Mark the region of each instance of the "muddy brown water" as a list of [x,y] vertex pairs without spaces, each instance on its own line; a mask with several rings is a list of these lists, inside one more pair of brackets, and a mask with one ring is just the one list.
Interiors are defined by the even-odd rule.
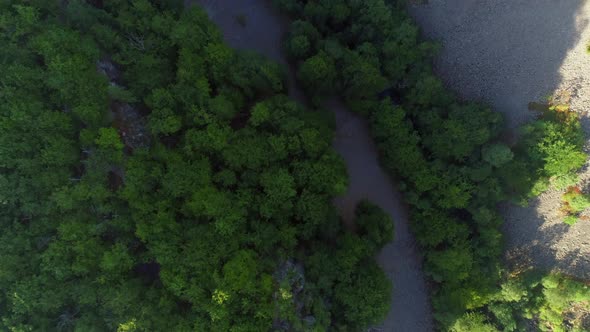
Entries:
[[[393,283],[392,305],[387,317],[383,323],[373,328],[376,331],[410,331],[414,332],[433,331],[432,314],[426,285],[421,268],[421,259],[413,237],[409,230],[407,212],[400,194],[389,177],[379,165],[377,150],[371,138],[366,121],[347,110],[340,101],[334,99],[326,102],[325,107],[335,112],[336,133],[333,145],[345,161],[349,177],[349,186],[346,194],[335,199],[334,203],[345,222],[351,223],[357,202],[365,198],[378,205],[390,214],[395,224],[394,241],[385,246],[378,256],[379,263]],[[195,0],[185,1],[186,5],[200,4],[209,16],[220,28],[227,43],[234,48],[254,50],[289,68],[289,95],[296,100],[304,102],[303,94],[297,85],[294,74],[282,52],[282,41],[288,21],[277,12],[267,0]]]

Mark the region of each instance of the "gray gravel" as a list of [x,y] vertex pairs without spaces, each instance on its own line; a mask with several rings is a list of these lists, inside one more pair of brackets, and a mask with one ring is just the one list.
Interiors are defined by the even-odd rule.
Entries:
[[[510,127],[515,128],[521,124],[534,118],[534,114],[527,109],[528,102],[538,101],[560,90],[568,90],[572,95],[571,107],[582,114],[586,133],[590,133],[590,121],[587,116],[590,106],[590,55],[584,50],[590,39],[590,1],[576,0],[430,0],[427,5],[410,5],[411,13],[422,28],[425,36],[442,41],[442,50],[435,62],[435,68],[447,85],[466,99],[479,100],[489,103],[498,111],[504,113]],[[513,266],[531,265],[546,269],[554,269],[582,278],[590,279],[590,221],[582,221],[571,227],[563,224],[559,211],[561,193],[553,189],[532,201],[529,207],[524,208],[506,204],[502,209],[505,219],[506,257]],[[590,166],[580,173],[585,185],[590,178]]]

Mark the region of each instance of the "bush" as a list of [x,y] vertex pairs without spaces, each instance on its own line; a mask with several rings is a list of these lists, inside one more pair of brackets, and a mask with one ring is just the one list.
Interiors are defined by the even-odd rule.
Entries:
[[579,220],[578,216],[574,215],[569,215],[565,217],[563,222],[571,226],[578,222]]
[[495,167],[499,167],[503,165],[512,160],[514,155],[509,147],[503,144],[492,144],[487,146],[482,149],[482,155],[483,160],[487,162],[491,165]]
[[590,197],[582,193],[580,189],[576,187],[571,187],[562,197],[564,205],[564,209],[569,213],[578,213],[584,210],[590,206]]
[[590,305],[587,301],[590,297],[590,288],[586,283],[574,280],[555,273],[545,274],[534,272],[529,272],[504,280],[501,292],[495,296],[488,308],[494,315],[503,330],[510,331],[519,330],[525,330],[534,323],[541,331],[549,331],[584,330],[583,321],[570,319],[575,310],[590,310]]
[[377,206],[363,199],[357,206],[355,212],[356,215],[355,224],[361,237],[367,240],[376,253],[385,246],[385,245],[393,240],[393,222],[388,214]]
[[301,66],[298,72],[298,78],[303,84],[306,90],[316,93],[325,93],[327,94],[335,90],[336,76],[337,74],[335,64],[332,58],[328,56],[325,52],[320,52],[305,61]]
[[468,313],[456,321],[450,329],[450,331],[455,332],[497,332],[500,331],[492,325],[486,322],[486,318],[482,314],[474,313]]
[[584,141],[581,127],[578,116],[574,113],[568,113],[562,115],[553,110],[548,110],[543,119],[539,120],[527,125],[523,129],[524,136],[521,144],[524,151],[524,157],[528,159],[532,165],[541,165],[540,171],[544,177],[563,176],[578,169],[584,164],[586,157],[582,150]]
[[579,176],[575,172],[571,172],[561,176],[557,176],[551,180],[554,187],[558,190],[562,190],[576,185],[577,184],[579,180]]
[[564,219],[564,222],[569,225],[575,224],[581,217],[581,213],[586,209],[590,207],[590,196],[583,193],[581,191],[578,187],[570,187],[567,192],[563,194],[562,199],[562,210],[566,215]]

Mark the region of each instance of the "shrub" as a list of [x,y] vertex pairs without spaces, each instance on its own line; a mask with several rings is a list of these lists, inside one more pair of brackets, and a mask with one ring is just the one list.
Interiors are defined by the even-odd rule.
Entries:
[[553,178],[551,182],[555,188],[555,189],[560,190],[567,189],[565,188],[571,187],[577,184],[579,180],[579,176],[574,172],[570,172],[566,174],[561,176],[557,176]]
[[467,313],[456,321],[451,327],[449,331],[456,332],[500,332],[494,326],[486,322],[486,319],[484,315],[477,313]]
[[503,144],[492,144],[484,147],[482,151],[482,156],[483,160],[487,162],[491,165],[495,167],[499,167],[505,164],[513,159],[513,153],[509,147]]
[[565,217],[563,222],[569,225],[573,225],[579,221],[579,218],[577,216],[573,215],[569,215]]
[[582,193],[580,189],[576,187],[572,187],[563,195],[562,199],[565,206],[563,207],[570,213],[578,213],[589,207],[590,207],[590,197]]
[[375,252],[379,250],[388,243],[393,240],[393,221],[389,215],[379,207],[363,199],[357,206],[355,211],[356,217],[356,221],[355,223],[361,236],[369,242],[371,247],[375,248]]

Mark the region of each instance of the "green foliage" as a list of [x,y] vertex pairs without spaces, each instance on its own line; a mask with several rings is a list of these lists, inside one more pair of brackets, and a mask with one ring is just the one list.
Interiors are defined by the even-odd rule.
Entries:
[[377,324],[384,319],[389,310],[391,298],[391,285],[385,273],[374,263],[360,269],[350,277],[350,280],[338,284],[334,290],[335,296],[335,313],[346,317],[345,322],[342,326],[352,330],[361,330],[371,325]]
[[355,212],[356,215],[355,224],[361,237],[367,240],[371,246],[375,248],[374,251],[376,252],[393,240],[393,222],[388,214],[377,206],[367,201],[361,201],[357,206]]
[[134,103],[138,101],[134,95],[130,92],[118,86],[114,85],[110,85],[108,88],[109,97],[113,100],[114,100],[127,103]]
[[502,330],[511,331],[520,331],[534,323],[539,331],[550,331],[583,330],[588,327],[584,325],[583,315],[579,316],[574,313],[582,313],[590,309],[590,287],[586,283],[574,280],[559,274],[552,273],[543,275],[528,272],[517,277],[509,278],[503,282],[502,289],[494,298],[488,307]]
[[482,149],[482,155],[483,153],[482,159],[491,165],[495,167],[499,167],[509,162],[513,159],[513,154],[509,147],[503,144],[492,144]]
[[343,92],[347,99],[352,100],[359,98],[371,97],[383,90],[387,84],[387,79],[381,75],[377,51],[371,44],[367,43],[359,46],[356,50],[345,52],[342,58],[341,79]]
[[107,149],[121,150],[123,148],[123,144],[121,141],[117,132],[114,128],[99,128],[98,136],[95,141],[96,145],[100,148]]
[[575,224],[581,219],[587,219],[587,216],[581,216],[581,213],[585,210],[590,207],[590,196],[584,193],[577,187],[570,187],[567,192],[563,194],[562,199],[562,207],[561,209],[566,215],[564,219],[564,223],[571,225]]
[[288,52],[292,57],[297,58],[305,58],[310,52],[311,44],[307,36],[298,35],[288,40],[287,48]]
[[558,190],[563,190],[570,187],[575,186],[579,181],[579,177],[576,173],[572,172],[571,172],[564,175],[555,177],[552,181],[553,186]]
[[316,91],[322,93],[329,93],[334,90],[336,79],[336,67],[334,61],[324,52],[320,52],[305,61],[301,66],[298,72],[298,77],[306,89],[310,91]]
[[[447,328],[467,310],[483,306],[498,281],[501,234],[496,230],[501,220],[494,211],[497,203],[505,196],[497,175],[514,158],[511,149],[497,142],[503,127],[501,116],[476,103],[460,104],[432,74],[428,61],[434,49],[433,45],[420,42],[418,31],[401,8],[378,0],[366,1],[297,2],[281,3],[296,21],[290,32],[289,43],[305,38],[316,53],[290,51],[291,57],[298,62],[299,77],[313,101],[334,94],[342,95],[350,108],[367,116],[385,168],[402,180],[406,199],[411,206],[412,226],[418,241],[426,252],[425,270],[435,281],[434,301],[439,312],[436,316]],[[367,232],[378,243],[385,242]],[[380,101],[376,98],[386,96]]]
[[[392,224],[385,214],[369,204],[362,212],[363,233],[358,235],[343,231],[330,200],[347,189],[346,167],[331,147],[332,129],[322,118],[284,97],[284,69],[260,56],[231,50],[222,43],[220,33],[197,7],[183,12],[181,1],[121,1],[89,2],[77,0],[58,5],[30,0],[19,5],[0,3],[0,59],[0,99],[4,108],[0,118],[0,198],[2,202],[0,244],[0,288],[0,330],[23,331],[268,331],[280,325],[296,330],[362,329],[384,317],[389,306],[391,285],[374,261],[373,252],[391,238]],[[142,148],[130,145],[130,140],[140,140]],[[316,46],[312,29],[309,50]],[[297,268],[285,269],[286,261]]]
[[564,218],[563,222],[568,225],[573,225],[579,221],[579,217],[575,215],[568,215]]
[[515,331],[518,327],[518,323],[514,315],[514,309],[512,308],[510,303],[496,303],[488,305],[488,308],[493,315],[498,321],[505,331]]
[[[433,280],[433,306],[441,329],[495,331],[494,322],[477,312],[489,304],[500,283],[502,234],[498,231],[502,220],[496,211],[498,203],[510,197],[521,202],[546,190],[552,182],[562,185],[573,181],[573,174],[586,161],[582,149],[583,137],[578,118],[561,105],[551,106],[541,119],[524,127],[522,140],[514,147],[502,143],[500,137],[505,128],[501,115],[480,104],[459,102],[432,73],[430,62],[437,46],[420,40],[418,29],[411,21],[401,3],[380,0],[360,1],[339,0],[318,2],[293,0],[274,1],[294,20],[286,45],[287,52],[298,70],[298,76],[312,102],[321,101],[323,97],[341,96],[351,109],[367,117],[384,167],[401,181],[401,188],[410,207],[412,228],[424,252],[426,272]],[[510,328],[515,330],[511,312],[501,305],[494,308]]]
[[538,137],[543,137],[532,146],[529,154],[533,160],[543,160],[545,163],[543,169],[548,176],[559,176],[579,168],[585,161],[585,155],[580,151],[581,139],[581,130],[578,128],[564,128],[554,123],[545,123],[540,122],[526,128],[525,134],[530,135],[528,139],[534,139]]
[[571,188],[569,191],[564,194],[562,198],[567,210],[572,213],[577,213],[582,211],[590,206],[590,197],[582,193],[579,189],[575,188]]
[[462,317],[455,322],[449,331],[456,332],[495,332],[500,330],[495,328],[490,324],[486,322],[486,319],[484,315],[476,313],[467,313]]
[[[253,53],[233,51],[222,43],[221,34],[198,8],[183,11],[181,1],[73,1],[62,3],[42,1],[0,2],[0,80],[0,147],[0,199],[2,203],[0,243],[0,329],[18,331],[192,331],[262,331],[285,327],[292,330],[363,330],[386,316],[392,288],[373,256],[393,235],[393,224],[387,214],[365,201],[357,207],[357,234],[342,230],[330,200],[346,191],[346,169],[331,146],[333,132],[323,120],[285,97],[285,69]],[[352,109],[367,115],[385,167],[402,180],[417,240],[425,251],[425,267],[433,282],[433,305],[443,329],[491,331],[492,325],[518,331],[519,317],[540,317],[546,329],[560,329],[570,305],[586,305],[587,286],[560,277],[499,287],[500,221],[494,206],[509,193],[525,194],[543,191],[550,181],[569,177],[585,161],[580,149],[583,141],[578,119],[558,104],[542,119],[525,128],[523,141],[513,151],[497,141],[503,125],[499,115],[480,105],[459,103],[432,74],[428,61],[435,47],[419,40],[418,30],[399,6],[381,1],[320,1],[278,0],[279,5],[296,18],[284,45],[312,101],[329,95],[340,94]],[[129,146],[131,132],[141,129],[143,148]],[[579,197],[568,197],[568,204],[580,208],[588,203]],[[137,113],[121,114],[116,105],[126,105]],[[486,317],[474,312],[489,304]],[[101,67],[101,63],[112,63],[112,72]]]
[[554,107],[548,107],[541,119],[526,125],[522,128],[523,136],[516,148],[516,159],[503,170],[501,175],[507,186],[516,196],[528,198],[535,196],[548,189],[550,178],[559,187],[563,188],[565,184],[574,182],[574,173],[586,162],[586,156],[583,152],[584,138],[578,116],[574,113],[567,111],[559,111]]
[[[391,298],[391,284],[387,277],[374,261],[373,257],[375,253],[375,243],[365,237],[352,234],[344,234],[336,249],[328,251],[321,245],[315,248],[315,252],[305,263],[310,277],[317,278],[317,283],[312,286],[322,293],[334,296],[334,314],[345,319],[335,322],[334,326],[339,329],[356,330],[363,330],[370,326],[378,323],[385,318],[389,309]],[[364,207],[371,207],[374,213],[380,213],[375,207],[364,203]]]

